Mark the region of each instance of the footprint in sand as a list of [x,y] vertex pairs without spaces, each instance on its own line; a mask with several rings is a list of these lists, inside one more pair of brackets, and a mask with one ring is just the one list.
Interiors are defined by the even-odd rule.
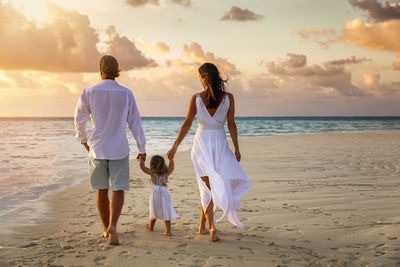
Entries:
[[254,254],[254,251],[252,249],[245,247],[239,247],[240,250],[244,251],[248,251],[249,252],[247,253]]
[[34,247],[38,245],[37,243],[31,243],[21,246],[18,247],[20,248],[29,248]]
[[119,254],[120,257],[123,257],[126,258],[130,256],[128,254],[130,253],[127,251],[121,251]]
[[94,260],[96,265],[104,265],[104,263],[106,259],[106,257],[100,257],[95,259]]

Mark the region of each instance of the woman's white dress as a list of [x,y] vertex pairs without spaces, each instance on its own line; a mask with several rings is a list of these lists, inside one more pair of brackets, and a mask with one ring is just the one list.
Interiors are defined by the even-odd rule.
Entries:
[[156,176],[156,180],[157,184],[152,184],[152,190],[149,201],[149,209],[150,213],[149,215],[150,219],[160,219],[166,221],[170,221],[170,220],[178,218],[178,216],[174,209],[171,197],[167,189],[167,184],[166,180],[164,176]]
[[[230,104],[229,98],[226,93],[213,116],[211,116],[199,94],[196,95],[196,102],[198,128],[195,135],[191,155],[199,186],[201,201],[204,211],[206,210],[212,198],[214,205],[214,210],[218,207],[222,209],[223,215],[216,221],[218,222],[226,215],[229,222],[238,227],[243,228],[244,224],[240,222],[235,211],[240,207],[239,199],[251,189],[251,185],[235,156],[230,149],[228,144],[224,126]],[[208,176],[211,189],[210,191],[201,177]]]

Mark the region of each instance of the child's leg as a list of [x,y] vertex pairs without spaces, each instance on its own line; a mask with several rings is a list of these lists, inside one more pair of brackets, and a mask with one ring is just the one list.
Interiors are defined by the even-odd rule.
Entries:
[[149,230],[149,231],[153,231],[156,220],[157,219],[150,219],[149,224],[146,224],[145,228]]
[[169,221],[164,221],[166,230],[163,234],[165,236],[171,236],[171,222]]

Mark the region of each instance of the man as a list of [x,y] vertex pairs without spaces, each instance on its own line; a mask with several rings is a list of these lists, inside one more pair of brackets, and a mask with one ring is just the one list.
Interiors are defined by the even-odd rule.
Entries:
[[[87,148],[89,159],[89,176],[92,189],[97,191],[97,206],[104,228],[103,236],[109,239],[109,243],[115,245],[119,244],[117,230],[117,224],[124,202],[124,190],[129,190],[129,146],[125,130],[127,123],[136,140],[139,153],[137,159],[141,158],[146,159],[145,138],[142,127],[140,115],[132,91],[118,84],[114,79],[119,76],[120,69],[117,61],[113,56],[106,55],[101,57],[99,65],[102,82],[84,90],[78,101],[74,115],[74,120],[77,139]],[[92,129],[88,137],[86,129],[86,123],[90,116],[92,124]],[[112,189],[111,202],[108,197],[109,180],[111,181]]]

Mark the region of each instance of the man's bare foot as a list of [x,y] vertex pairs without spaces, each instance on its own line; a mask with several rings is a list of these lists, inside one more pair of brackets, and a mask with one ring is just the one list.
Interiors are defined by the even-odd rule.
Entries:
[[169,232],[165,232],[161,235],[166,236],[170,236],[173,235]]
[[199,230],[197,232],[198,235],[205,235],[209,233],[209,231],[205,228],[201,228],[203,229],[199,228]]
[[108,229],[109,239],[109,244],[112,245],[119,245],[118,235],[116,230],[115,227],[110,225]]
[[152,229],[151,226],[148,224],[146,224],[145,227],[147,230],[152,231],[153,231],[153,227]]
[[217,235],[217,230],[218,229],[214,228],[210,230],[210,242],[215,242],[219,240],[219,237]]

